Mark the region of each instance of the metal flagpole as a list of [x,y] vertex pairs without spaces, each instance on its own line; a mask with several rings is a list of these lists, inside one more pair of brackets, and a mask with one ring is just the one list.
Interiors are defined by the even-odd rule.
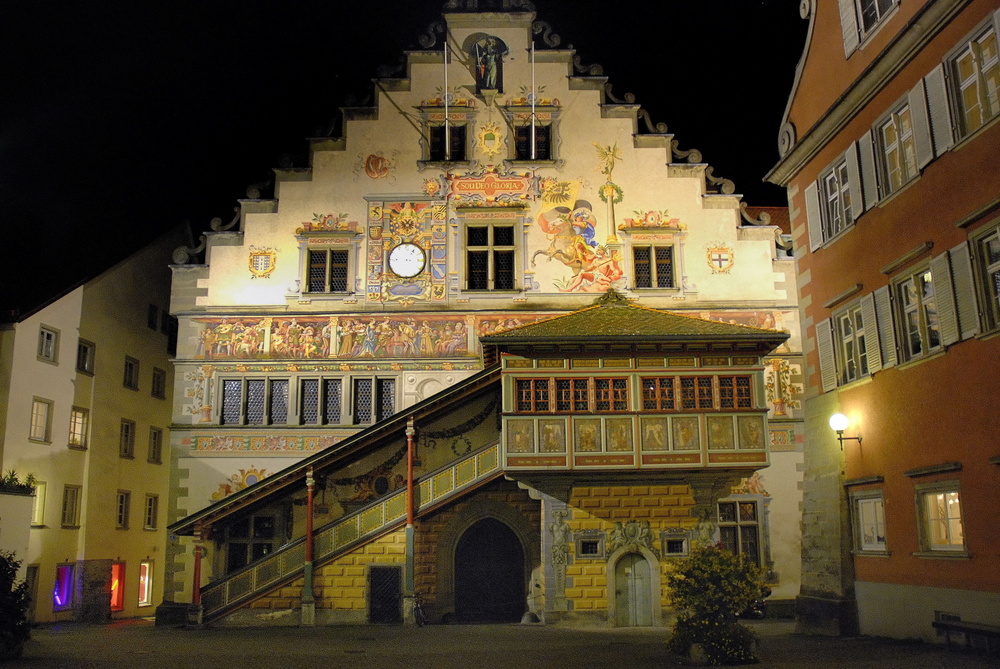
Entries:
[[531,45],[531,159],[535,161],[536,155],[536,132],[535,109],[536,92],[535,89],[535,47],[533,39]]
[[450,136],[449,107],[448,68],[450,50],[446,35],[444,49],[444,91],[445,113],[445,160],[449,162],[451,157]]

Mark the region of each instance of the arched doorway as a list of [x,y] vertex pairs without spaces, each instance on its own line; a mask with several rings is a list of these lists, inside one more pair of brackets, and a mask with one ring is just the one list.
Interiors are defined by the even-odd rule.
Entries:
[[623,556],[615,566],[615,603],[616,625],[620,627],[645,626],[653,626],[653,615],[651,597],[651,573],[649,561],[640,553],[630,553]]
[[518,537],[507,525],[493,518],[486,518],[475,523],[464,532],[457,544],[455,551],[455,614],[459,623],[486,623],[519,622],[526,608],[524,550]]

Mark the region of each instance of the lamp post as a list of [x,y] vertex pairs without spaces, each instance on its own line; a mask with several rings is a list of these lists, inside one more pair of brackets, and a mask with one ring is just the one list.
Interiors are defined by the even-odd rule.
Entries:
[[843,436],[844,430],[846,430],[849,424],[849,420],[847,416],[841,413],[836,413],[831,416],[829,420],[829,425],[837,434],[837,438],[840,444],[841,450],[843,450],[843,445],[845,440],[856,440],[860,446],[862,442],[861,435],[850,437]]

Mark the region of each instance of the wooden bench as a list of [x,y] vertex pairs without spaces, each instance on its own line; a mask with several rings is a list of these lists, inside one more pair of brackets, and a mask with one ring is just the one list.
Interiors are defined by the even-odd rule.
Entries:
[[1000,649],[1000,626],[979,623],[959,621],[934,621],[931,626],[944,633],[947,645],[950,649],[952,645],[951,634],[960,633],[965,637],[965,644],[966,648],[972,648],[972,638],[977,637],[984,639],[986,644],[986,652],[990,654]]

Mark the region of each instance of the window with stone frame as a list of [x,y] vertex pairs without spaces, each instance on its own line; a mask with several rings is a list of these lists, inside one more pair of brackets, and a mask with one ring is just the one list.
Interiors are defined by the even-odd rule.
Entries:
[[116,498],[116,504],[115,509],[116,517],[115,525],[116,529],[129,529],[129,521],[131,498],[131,492],[118,490]]
[[879,27],[892,12],[893,8],[899,4],[899,0],[838,0],[845,54],[848,57],[857,50],[861,43]]
[[396,380],[392,378],[376,378],[354,378],[352,392],[352,411],[354,424],[367,424],[377,422],[390,417],[395,414],[396,400]]
[[465,289],[471,291],[492,291],[515,290],[517,236],[515,223],[511,222],[498,222],[500,223],[468,224],[465,229],[466,267],[466,276]]
[[876,125],[877,132],[876,139],[883,197],[897,191],[918,175],[917,157],[911,109],[908,103],[904,103],[895,109]]
[[289,423],[289,380],[285,378],[231,378],[221,380],[221,408],[219,418],[220,424],[247,424],[251,425],[284,424]]
[[59,331],[53,328],[44,325],[39,328],[37,355],[38,359],[48,362],[54,363],[58,363],[58,353]]
[[300,380],[299,397],[299,414],[302,424],[311,425],[327,424],[332,425],[342,424],[343,405],[342,378],[307,378]]
[[89,410],[81,407],[73,407],[71,410],[70,421],[69,438],[68,447],[76,449],[86,449],[88,445],[89,421]]
[[121,458],[130,459],[134,458],[136,433],[136,422],[126,419],[122,419],[120,425],[120,432],[119,455]]
[[308,248],[307,253],[307,260],[306,275],[304,283],[305,292],[312,293],[348,293],[350,288],[350,249],[346,247],[330,247],[326,248]]
[[966,553],[966,544],[962,517],[960,487],[958,481],[943,481],[919,485],[915,488],[918,510],[920,543],[922,551],[933,553]]
[[166,397],[167,375],[165,370],[155,367],[154,367],[152,372],[151,395],[152,397],[160,399],[165,399]]
[[76,367],[77,371],[87,374],[93,374],[95,367],[96,345],[91,342],[82,339],[78,341]]
[[939,351],[942,344],[938,308],[934,277],[929,266],[924,267],[911,272],[894,283],[897,319],[899,324],[900,348],[901,355],[904,360],[916,359]]
[[29,439],[33,441],[45,442],[47,443],[51,441],[53,404],[51,400],[35,397],[32,402],[32,407],[30,419],[29,435]]
[[[528,123],[514,126],[514,150],[513,161],[547,161],[552,160],[552,135],[553,125],[537,123],[532,124]],[[531,141],[534,134],[534,142]]]
[[158,495],[146,494],[144,506],[144,522],[143,529],[148,530],[154,530],[158,528]]
[[428,148],[425,160],[432,162],[463,162],[468,160],[467,150],[468,140],[468,125],[464,122],[449,121],[440,123],[434,123],[427,126],[427,138]]
[[138,390],[139,386],[139,368],[140,364],[138,360],[127,355],[124,360],[123,375],[123,385],[128,388],[134,390]]
[[734,553],[744,555],[758,566],[762,565],[761,539],[762,540],[761,511],[757,500],[743,499],[718,501],[719,535],[722,546]]
[[61,526],[68,528],[78,528],[80,524],[80,505],[82,493],[82,486],[78,485],[66,484],[64,487],[64,491],[62,503]]
[[953,95],[958,113],[958,129],[961,138],[974,132],[1000,113],[1000,59],[998,55],[997,27],[999,11],[971,35],[948,60]]
[[839,361],[838,367],[840,373],[839,384],[851,383],[870,374],[868,359],[868,333],[861,302],[847,308],[836,316],[837,337]]
[[854,550],[861,553],[887,553],[886,532],[886,526],[883,495],[881,490],[870,490],[850,493],[851,511],[854,530]]
[[149,427],[149,434],[147,456],[147,462],[154,464],[162,464],[162,455],[164,432],[161,428],[153,427]]
[[990,331],[1000,329],[1000,224],[996,224],[982,232],[973,240],[977,250],[977,257],[980,280],[984,302],[984,327]]
[[634,245],[632,249],[634,284],[634,288],[676,288],[675,278],[674,247],[670,245]]

